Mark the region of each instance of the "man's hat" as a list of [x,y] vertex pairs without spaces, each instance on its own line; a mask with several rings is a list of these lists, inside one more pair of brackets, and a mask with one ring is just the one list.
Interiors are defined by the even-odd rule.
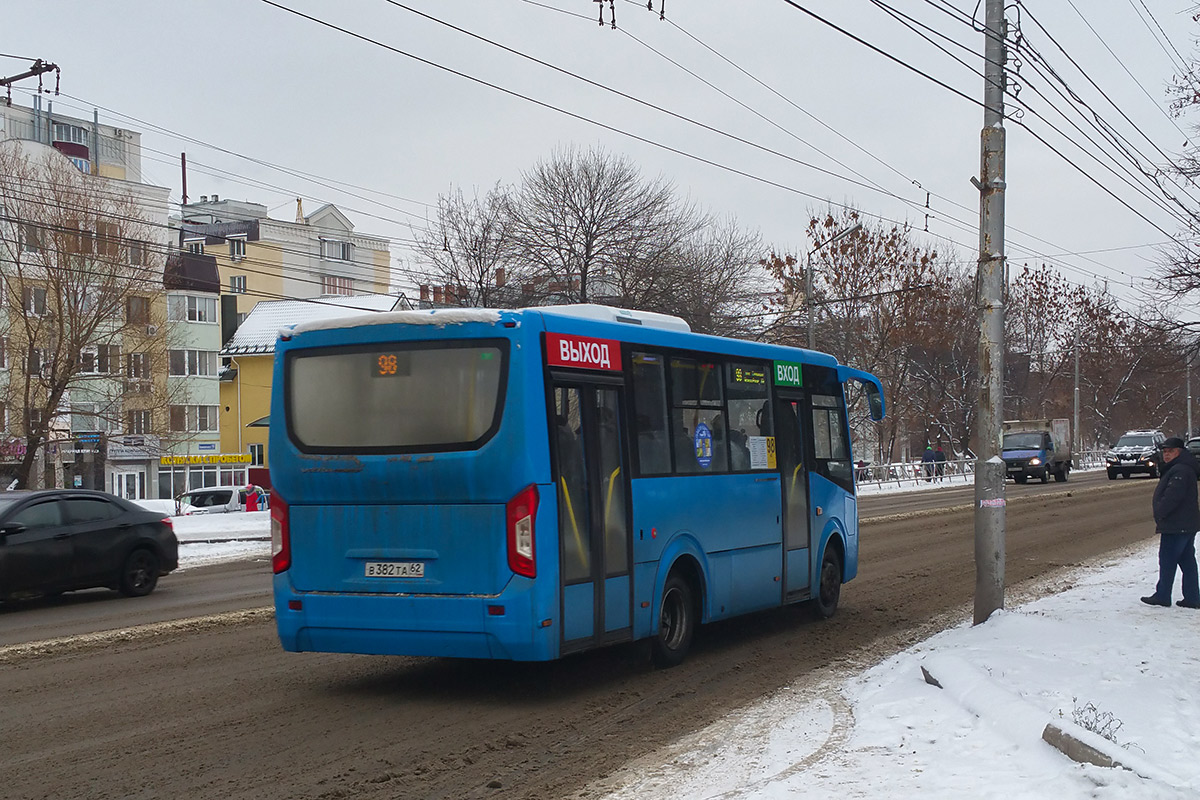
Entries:
[[1178,437],[1168,437],[1161,445],[1162,449],[1173,448],[1183,449],[1185,445],[1182,439]]

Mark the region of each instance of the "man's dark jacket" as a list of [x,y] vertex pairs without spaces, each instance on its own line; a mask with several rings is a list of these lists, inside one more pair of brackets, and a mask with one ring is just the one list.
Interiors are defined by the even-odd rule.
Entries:
[[1200,508],[1198,504],[1197,479],[1200,474],[1200,466],[1190,452],[1183,450],[1170,464],[1166,464],[1153,496],[1153,510],[1157,532],[1161,534],[1184,533],[1194,533],[1200,530]]

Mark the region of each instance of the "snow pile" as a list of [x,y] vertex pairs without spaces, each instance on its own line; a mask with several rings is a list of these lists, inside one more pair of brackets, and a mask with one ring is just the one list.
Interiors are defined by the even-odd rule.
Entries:
[[[603,783],[611,799],[666,800],[680,797],[749,800],[844,797],[1090,798],[1191,799],[1200,793],[1200,702],[1200,659],[1194,643],[1200,638],[1200,611],[1145,606],[1137,599],[1154,587],[1157,542],[1100,567],[1079,572],[1075,586],[1014,609],[998,612],[982,626],[959,625],[851,678],[828,676],[823,691],[784,690],[632,765]],[[1076,763],[1041,738],[1048,722],[1103,748],[1126,768]],[[922,666],[945,687],[927,684]],[[1104,729],[1116,742],[1098,738]]]

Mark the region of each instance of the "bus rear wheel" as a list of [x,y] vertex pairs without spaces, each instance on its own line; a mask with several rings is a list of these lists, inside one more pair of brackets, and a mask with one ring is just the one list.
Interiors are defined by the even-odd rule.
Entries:
[[660,608],[658,631],[651,644],[651,659],[656,666],[665,668],[676,666],[683,661],[690,647],[696,624],[696,607],[693,590],[689,583],[677,573],[673,573],[668,578],[664,587]]
[[835,614],[839,602],[842,583],[842,560],[840,554],[831,542],[826,548],[820,569],[818,590],[814,605],[817,615],[821,618],[826,619],[831,617]]

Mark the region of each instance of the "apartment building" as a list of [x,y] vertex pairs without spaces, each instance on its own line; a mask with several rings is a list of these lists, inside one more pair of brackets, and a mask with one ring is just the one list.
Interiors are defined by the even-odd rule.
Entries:
[[299,200],[294,220],[288,221],[269,218],[266,207],[256,203],[223,199],[214,194],[183,206],[179,245],[188,252],[216,257],[223,295],[235,295],[238,324],[259,301],[387,293],[391,285],[391,258],[388,238],[357,233],[351,220],[334,205],[327,204],[306,215]]
[[56,113],[36,101],[33,108],[0,106],[0,304],[0,481],[33,486],[52,484],[102,489],[134,498],[153,496],[167,415],[167,308],[162,268],[169,245],[167,218],[168,188],[141,183],[140,140],[138,133]]

